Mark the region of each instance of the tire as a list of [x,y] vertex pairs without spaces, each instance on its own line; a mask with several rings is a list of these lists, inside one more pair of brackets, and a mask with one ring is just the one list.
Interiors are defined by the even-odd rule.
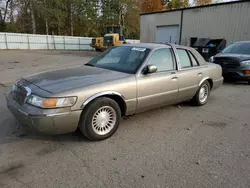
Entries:
[[79,127],[83,135],[92,141],[100,141],[108,138],[112,136],[116,131],[119,126],[121,118],[121,110],[118,104],[113,100],[109,98],[105,97],[101,97],[96,99],[90,103],[82,113],[79,124]]
[[250,85],[250,81],[248,81],[248,85]]
[[[210,84],[207,80],[203,82],[196,93],[192,100],[192,103],[197,106],[201,106],[206,104],[208,100],[210,93]],[[203,94],[203,98],[202,96]]]

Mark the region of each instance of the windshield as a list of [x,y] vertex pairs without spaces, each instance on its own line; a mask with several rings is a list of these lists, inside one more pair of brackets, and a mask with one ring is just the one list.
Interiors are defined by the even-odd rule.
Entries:
[[234,44],[233,44],[229,46],[222,51],[224,53],[240,54],[243,54],[250,55],[250,43],[236,43]]
[[120,47],[115,47],[105,51],[105,52],[90,61],[87,65],[103,68],[127,73],[136,73],[136,72],[143,62],[147,56],[150,50],[146,48],[140,47],[122,46],[118,46]]

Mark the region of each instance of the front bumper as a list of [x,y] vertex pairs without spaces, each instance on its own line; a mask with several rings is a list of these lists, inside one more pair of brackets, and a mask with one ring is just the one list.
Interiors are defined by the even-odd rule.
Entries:
[[250,74],[245,74],[245,70],[246,71],[250,70],[250,67],[241,67],[237,68],[234,68],[236,69],[230,68],[223,68],[223,76],[226,78],[231,78],[241,81],[250,81]]
[[22,125],[30,130],[46,134],[62,134],[66,133],[73,132],[77,129],[78,124],[81,113],[81,111],[70,111],[70,109],[69,108],[65,109],[42,109],[32,106],[28,104],[21,105],[14,100],[13,96],[11,91],[6,97],[7,102],[7,106],[11,112],[14,116],[20,123]]

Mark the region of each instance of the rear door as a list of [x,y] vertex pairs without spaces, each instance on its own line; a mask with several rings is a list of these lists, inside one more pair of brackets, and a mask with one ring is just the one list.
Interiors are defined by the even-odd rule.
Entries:
[[193,54],[189,51],[185,49],[177,48],[177,53],[179,57],[180,62],[180,66],[178,71],[179,87],[179,92],[177,101],[179,102],[191,99],[195,94],[198,89],[200,81],[202,80],[203,76],[203,74],[199,66],[198,62],[195,58]]

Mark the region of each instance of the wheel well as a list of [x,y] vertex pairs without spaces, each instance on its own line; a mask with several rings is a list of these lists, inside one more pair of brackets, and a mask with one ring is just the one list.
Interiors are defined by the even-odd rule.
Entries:
[[103,96],[99,96],[102,97],[107,97],[114,100],[115,101],[116,101],[119,106],[120,107],[122,116],[125,116],[126,115],[126,111],[127,109],[126,104],[123,98],[117,95],[105,95]]
[[126,114],[127,109],[126,104],[123,98],[117,95],[107,94],[108,95],[103,95],[95,98],[88,103],[87,105],[87,107],[89,103],[97,99],[98,98],[106,97],[111,99],[115,101],[119,106],[120,107],[122,116],[125,116]]
[[209,81],[210,87],[210,91],[213,87],[213,83],[212,79],[207,79],[208,83]]

